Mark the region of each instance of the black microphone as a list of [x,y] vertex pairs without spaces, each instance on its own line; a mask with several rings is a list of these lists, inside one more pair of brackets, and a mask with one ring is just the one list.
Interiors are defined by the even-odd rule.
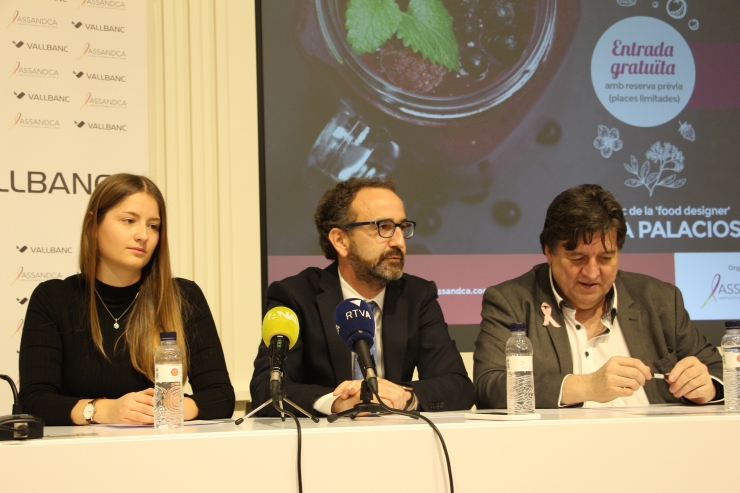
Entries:
[[350,298],[339,303],[334,312],[334,320],[338,334],[351,350],[357,354],[358,361],[370,391],[374,394],[378,393],[377,373],[374,359],[370,353],[370,349],[374,343],[375,325],[372,307],[362,299]]
[[286,356],[286,351],[294,346],[298,338],[299,332],[299,325],[297,316],[292,310],[286,307],[280,306],[271,309],[267,312],[263,320],[262,331],[263,342],[269,347],[271,362],[270,385],[271,394],[274,398],[277,393],[281,389],[284,363]]
[[11,387],[14,397],[14,402],[11,415],[0,416],[0,441],[8,440],[29,439],[43,438],[44,421],[31,415],[26,414],[22,414],[21,407],[18,401],[18,393],[14,382],[9,376],[0,374],[0,378],[6,380]]

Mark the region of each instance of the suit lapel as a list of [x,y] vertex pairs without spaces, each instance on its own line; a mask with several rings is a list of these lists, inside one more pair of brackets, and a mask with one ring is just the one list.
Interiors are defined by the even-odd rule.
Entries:
[[534,308],[537,313],[536,319],[539,326],[543,326],[544,322],[544,315],[541,306],[543,302],[548,304],[551,308],[551,315],[553,320],[561,326],[556,327],[549,323],[546,327],[557,355],[562,373],[572,373],[573,369],[572,356],[565,322],[562,311],[557,302],[552,291],[549,274],[549,264],[544,264],[537,274],[538,282],[538,293],[534,300],[536,305]]
[[336,262],[322,272],[322,276],[319,284],[320,290],[316,297],[327,343],[329,357],[336,379],[337,385],[343,381],[353,379],[351,353],[337,333],[336,326],[334,322],[334,310],[343,298],[337,270]]
[[[648,366],[652,365],[653,359],[648,350],[650,343],[647,337],[646,331],[641,327],[641,321],[640,312],[632,307],[634,303],[628,291],[617,277],[616,283],[618,300],[617,313],[619,324],[632,358],[638,359]],[[660,398],[655,385],[646,385],[644,388],[650,402],[660,402]]]
[[408,335],[408,304],[406,299],[400,296],[402,280],[389,283],[386,291],[382,316],[382,339],[384,370],[384,378],[394,382],[402,382],[403,364],[406,351]]

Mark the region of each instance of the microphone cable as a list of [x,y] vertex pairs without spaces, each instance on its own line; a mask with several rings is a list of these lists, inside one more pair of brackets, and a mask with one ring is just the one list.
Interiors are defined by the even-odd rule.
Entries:
[[295,415],[289,411],[278,406],[277,400],[272,402],[274,408],[280,413],[286,414],[291,417],[294,421],[296,425],[297,429],[297,465],[298,485],[298,489],[299,493],[302,493],[302,481],[301,458],[301,450],[302,438],[301,427],[299,421]]
[[388,412],[388,413],[401,415],[417,419],[421,419],[428,423],[430,427],[434,430],[442,446],[446,461],[450,489],[450,493],[454,493],[453,476],[452,477],[451,465],[447,448],[441,433],[431,420],[421,414],[421,412],[411,411],[406,411],[390,408],[383,402],[376,392],[375,396],[381,408]]
[[19,397],[17,389],[15,383],[12,378],[4,374],[0,374],[0,379],[6,380],[9,384],[11,388],[13,394],[14,402],[13,400],[12,413],[14,415],[21,415],[21,409],[19,403]]
[[0,379],[7,381],[11,388],[13,395],[12,415],[0,416],[0,433],[0,441],[11,440],[21,440],[43,438],[43,432],[44,422],[40,419],[27,414],[23,414],[19,400],[18,392],[15,384],[12,378],[7,375],[0,374]]

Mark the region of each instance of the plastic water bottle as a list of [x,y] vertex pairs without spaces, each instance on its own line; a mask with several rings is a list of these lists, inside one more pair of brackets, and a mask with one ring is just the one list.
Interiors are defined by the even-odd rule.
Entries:
[[526,335],[526,323],[512,323],[510,325],[511,335],[506,344],[507,392],[507,414],[532,414],[535,410],[535,404],[533,370],[533,352],[532,343]]
[[726,332],[722,339],[721,345],[723,349],[724,369],[723,373],[725,404],[726,411],[740,412],[740,320],[725,322],[725,328]]
[[177,332],[161,332],[160,337],[160,345],[156,350],[154,359],[155,371],[154,404],[154,424],[156,429],[182,428],[184,421],[183,389],[183,359],[181,350],[177,343]]

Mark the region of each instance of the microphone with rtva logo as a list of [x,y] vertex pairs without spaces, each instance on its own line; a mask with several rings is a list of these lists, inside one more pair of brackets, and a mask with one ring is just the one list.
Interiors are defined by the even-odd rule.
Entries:
[[369,389],[375,395],[378,391],[378,386],[375,362],[369,350],[374,343],[375,323],[372,309],[366,301],[360,299],[350,298],[339,303],[334,312],[334,320],[338,334],[357,355],[358,360]]

